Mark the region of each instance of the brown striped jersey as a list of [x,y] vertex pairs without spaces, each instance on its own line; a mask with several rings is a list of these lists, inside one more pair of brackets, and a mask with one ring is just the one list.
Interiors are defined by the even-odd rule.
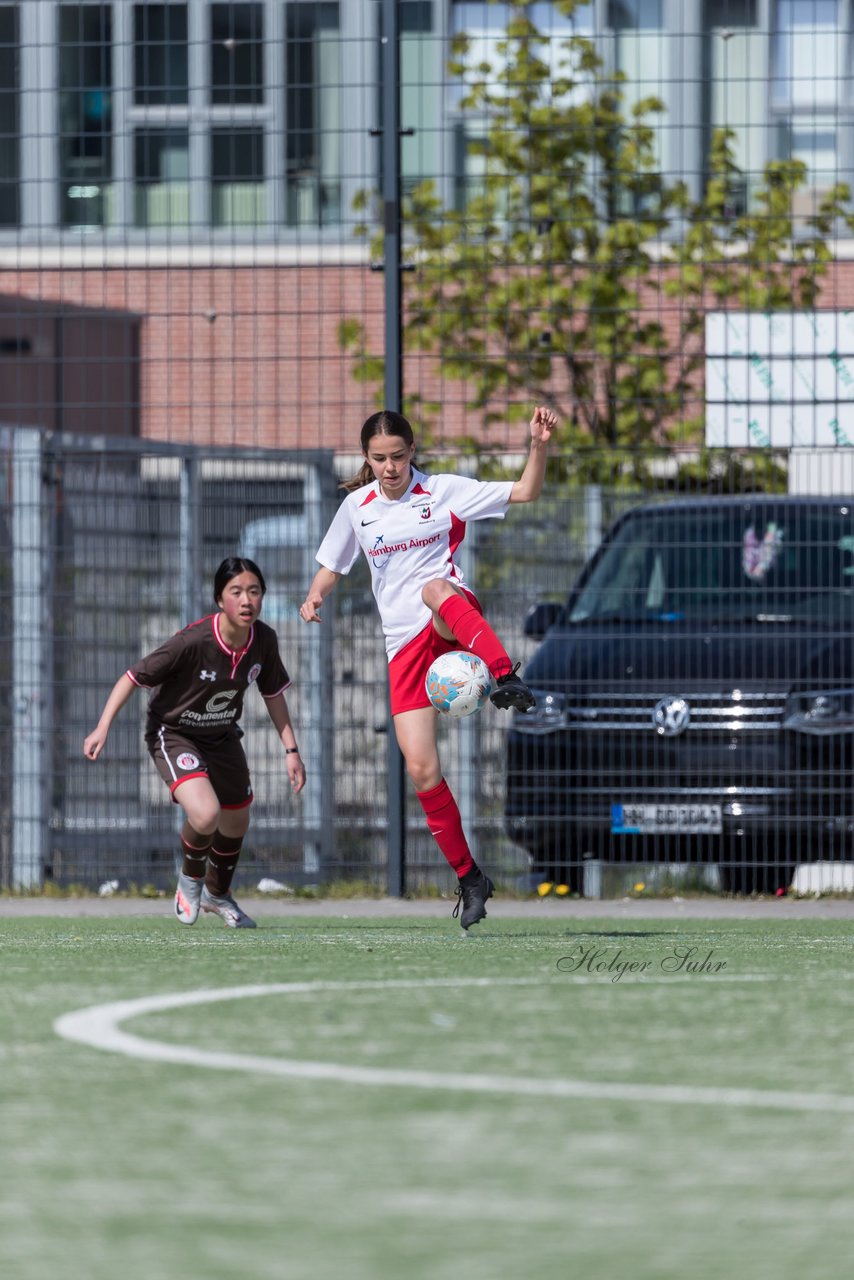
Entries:
[[242,712],[245,692],[250,685],[256,684],[263,698],[270,700],[282,694],[291,683],[281,659],[276,632],[259,620],[252,625],[245,648],[234,650],[223,639],[220,623],[221,614],[217,613],[190,624],[128,669],[127,676],[138,686],[151,690],[146,730],[148,734],[164,724],[193,736],[212,738],[240,734],[236,727]]

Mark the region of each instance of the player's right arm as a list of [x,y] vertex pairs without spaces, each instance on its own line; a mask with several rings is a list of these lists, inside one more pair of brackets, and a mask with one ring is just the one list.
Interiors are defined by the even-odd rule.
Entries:
[[94,761],[101,754],[114,718],[130,698],[137,687],[127,674],[123,674],[116,683],[108,697],[96,728],[84,739],[83,750],[85,756]]
[[306,622],[321,622],[319,611],[324,601],[340,580],[343,575],[335,572],[325,567],[321,567],[315,576],[309,589],[305,600],[298,611],[302,620]]
[[321,622],[319,610],[326,598],[345,574],[349,573],[359,554],[361,548],[355,533],[352,503],[346,499],[340,505],[318,550],[316,558],[321,566],[314,578],[305,599],[299,610],[299,615],[304,622]]

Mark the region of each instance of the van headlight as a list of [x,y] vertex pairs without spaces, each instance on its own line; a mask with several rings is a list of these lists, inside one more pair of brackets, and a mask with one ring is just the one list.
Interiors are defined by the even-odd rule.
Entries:
[[542,690],[534,688],[532,692],[536,699],[535,706],[526,712],[514,712],[513,726],[517,731],[532,733],[545,733],[564,728],[567,722],[566,695]]
[[854,732],[854,688],[792,693],[787,700],[783,723],[784,728],[798,732],[816,735],[824,735]]

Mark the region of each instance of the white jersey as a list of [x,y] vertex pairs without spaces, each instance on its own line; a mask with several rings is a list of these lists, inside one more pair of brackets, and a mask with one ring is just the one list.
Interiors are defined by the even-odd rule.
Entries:
[[420,597],[423,586],[437,577],[465,586],[455,555],[465,536],[467,520],[505,517],[513,482],[484,482],[451,474],[427,475],[414,469],[407,492],[394,501],[384,497],[378,481],[347,494],[317,552],[318,563],[336,573],[348,574],[362,549],[371,567],[372,589],[378,606],[389,660],[429,623],[432,615]]

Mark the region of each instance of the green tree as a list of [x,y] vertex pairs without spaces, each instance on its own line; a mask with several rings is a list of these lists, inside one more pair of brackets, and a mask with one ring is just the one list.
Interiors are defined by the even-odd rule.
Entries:
[[[508,404],[526,415],[531,401],[552,403],[562,415],[575,473],[602,480],[616,469],[640,478],[651,452],[702,439],[702,418],[696,412],[701,376],[703,315],[708,306],[732,299],[763,309],[813,306],[830,255],[826,241],[849,193],[838,185],[796,236],[791,199],[808,177],[802,164],[777,162],[768,165],[751,211],[734,220],[729,216],[730,192],[738,175],[729,132],[714,135],[703,198],[691,204],[684,183],[668,181],[660,171],[655,128],[665,104],[651,96],[627,108],[623,76],[606,71],[591,39],[576,33],[551,41],[531,21],[531,0],[511,0],[506,34],[497,47],[503,71],[483,63],[472,73],[467,36],[456,39],[450,71],[463,83],[462,113],[487,125],[469,146],[482,157],[483,175],[458,208],[445,208],[432,180],[411,191],[403,207],[406,249],[404,348],[433,355],[444,378],[464,383],[488,443],[490,425],[506,421]],[[346,319],[339,340],[355,355],[354,375],[370,382],[382,379],[382,357],[368,351],[362,325]],[[436,407],[410,398],[406,406],[428,422]],[[556,0],[555,8],[571,16],[577,0]]]

